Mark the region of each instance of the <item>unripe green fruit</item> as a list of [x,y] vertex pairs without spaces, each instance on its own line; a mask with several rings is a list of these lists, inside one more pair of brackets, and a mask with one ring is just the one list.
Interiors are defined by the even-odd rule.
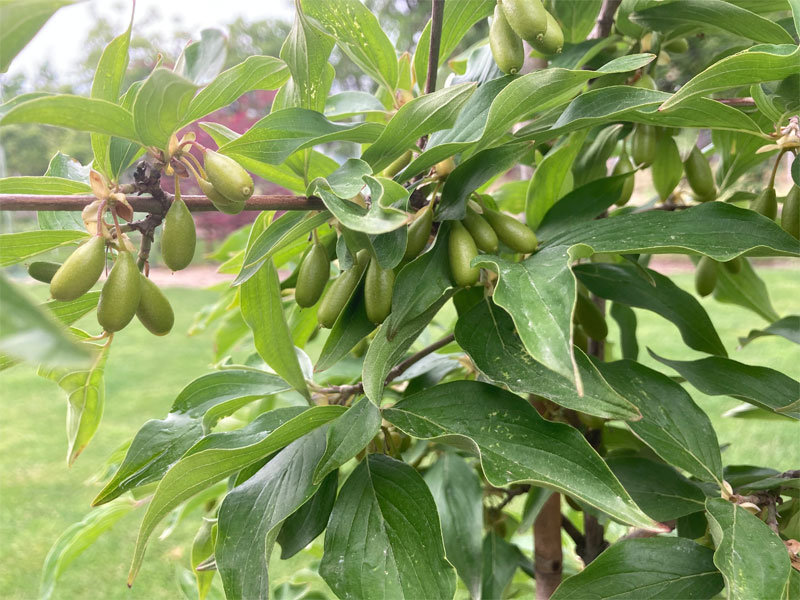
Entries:
[[74,300],[86,293],[98,280],[103,271],[105,264],[105,240],[99,236],[93,236],[91,239],[76,249],[53,276],[50,282],[50,293],[55,300],[68,301]]
[[723,262],[722,264],[730,273],[735,274],[740,273],[742,266],[742,258],[736,256],[736,258]]
[[788,233],[800,240],[800,187],[794,185],[788,193],[783,204],[781,215],[781,227]]
[[547,27],[543,37],[540,41],[536,39],[530,43],[536,50],[545,55],[561,54],[564,43],[564,37],[563,32],[557,20],[553,17],[551,13],[546,12]]
[[316,304],[323,292],[328,281],[330,272],[330,264],[328,254],[324,246],[320,242],[315,242],[299,268],[295,292],[295,300],[300,307],[307,308]]
[[128,324],[136,313],[140,301],[142,288],[141,281],[141,276],[132,253],[127,251],[120,251],[102,289],[97,309],[97,318],[99,323],[107,332],[112,333],[120,330]]
[[[624,206],[631,198],[635,183],[635,176],[628,176],[623,185],[620,197],[615,203],[618,206]],[[634,168],[627,153],[622,153],[612,172],[613,176],[621,175],[623,174],[632,172]]]
[[447,177],[456,167],[453,157],[449,157],[439,162],[434,166],[434,170],[436,174],[439,179]]
[[486,209],[483,214],[484,219],[489,223],[496,233],[499,240],[513,251],[525,254],[530,253],[536,250],[538,243],[536,236],[528,227],[511,216],[492,210]]
[[62,265],[58,263],[46,261],[36,261],[27,266],[28,273],[32,278],[44,283],[50,283],[52,280],[55,274]]
[[141,296],[136,311],[136,316],[145,328],[155,335],[160,336],[168,334],[174,325],[174,312],[167,298],[154,282],[140,273]]
[[750,208],[756,212],[772,220],[775,220],[777,215],[777,198],[774,188],[767,188],[760,193],[751,203]]
[[387,167],[382,171],[382,176],[389,178],[392,178],[399,173],[411,162],[412,156],[412,151],[409,150],[395,160]]
[[651,75],[645,73],[641,75],[640,79],[639,79],[634,83],[634,87],[652,90],[656,90],[657,86],[655,81]]
[[173,271],[181,270],[190,264],[194,255],[196,243],[196,231],[194,222],[191,214],[183,200],[175,198],[164,219],[161,241],[161,250],[164,263]]
[[716,196],[717,192],[712,171],[708,161],[700,150],[695,145],[684,163],[684,169],[687,180],[698,201],[703,202],[714,200]]
[[382,323],[391,311],[393,290],[395,275],[393,269],[382,269],[376,260],[372,259],[367,269],[365,283],[364,294],[366,313],[369,320],[376,325]]
[[490,48],[496,64],[501,71],[508,74],[517,74],[524,64],[524,50],[522,40],[509,25],[499,4],[495,8],[494,15],[490,30],[489,38]]
[[653,126],[637,124],[633,133],[631,145],[631,153],[634,164],[637,165],[649,166],[655,159],[657,148],[657,138],[655,129]]
[[342,311],[356,288],[368,263],[369,255],[368,250],[362,250],[357,253],[355,263],[351,268],[344,272],[332,282],[321,302],[317,314],[318,321],[322,327],[331,328]]
[[218,210],[226,214],[238,214],[244,209],[245,201],[238,202],[234,202],[228,199],[221,194],[216,189],[210,181],[200,178],[198,184],[201,190]]
[[430,205],[426,205],[416,214],[416,218],[408,227],[406,249],[402,260],[408,261],[418,256],[426,246],[430,237],[433,220],[433,213]]
[[208,180],[220,194],[235,204],[243,203],[252,196],[254,189],[253,181],[249,173],[234,160],[229,157],[207,149],[204,154],[204,167],[208,176]]
[[575,310],[575,315],[579,323],[587,335],[591,338],[597,340],[604,340],[608,334],[608,327],[604,316],[595,303],[587,296],[579,292],[577,295],[577,300]]
[[547,29],[547,12],[542,4],[541,0],[498,0],[498,4],[502,9],[509,24],[517,35],[531,44],[542,39]]
[[459,221],[453,221],[448,242],[449,260],[451,275],[453,280],[456,285],[465,287],[475,285],[478,281],[480,273],[480,268],[470,266],[471,262],[478,254],[478,250],[474,240],[464,226]]
[[718,278],[717,263],[712,259],[704,255],[699,261],[695,273],[695,288],[698,294],[703,297],[712,293],[715,287]]
[[489,253],[495,253],[498,249],[498,237],[494,230],[484,218],[472,209],[468,207],[466,217],[461,221],[474,240],[476,245],[481,251]]
[[352,356],[359,358],[365,355],[369,347],[369,341],[367,337],[361,339],[351,351]]
[[683,53],[689,50],[689,46],[688,41],[684,38],[677,38],[672,40],[665,44],[662,48],[667,51],[673,53]]

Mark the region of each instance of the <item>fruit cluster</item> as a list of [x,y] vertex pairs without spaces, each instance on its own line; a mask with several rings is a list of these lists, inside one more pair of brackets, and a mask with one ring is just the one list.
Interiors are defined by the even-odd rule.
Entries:
[[546,56],[560,53],[564,43],[563,31],[557,21],[544,7],[541,0],[498,0],[490,28],[489,40],[491,52],[498,67],[504,73],[517,74],[523,66],[525,56],[523,42],[527,42],[540,53]]

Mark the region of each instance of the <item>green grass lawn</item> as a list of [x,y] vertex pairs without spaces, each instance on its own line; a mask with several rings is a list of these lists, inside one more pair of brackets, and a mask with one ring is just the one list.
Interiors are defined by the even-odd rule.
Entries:
[[[135,322],[116,337],[108,363],[106,379],[107,393],[105,416],[96,437],[71,469],[65,465],[64,394],[52,383],[36,376],[30,367],[18,366],[0,375],[0,384],[3,418],[0,435],[0,589],[4,599],[27,600],[36,597],[41,567],[50,545],[69,525],[83,518],[98,487],[86,483],[113,449],[133,435],[148,418],[163,418],[177,392],[189,381],[208,370],[212,356],[209,332],[189,339],[185,334],[194,312],[214,298],[214,293],[198,290],[167,289],[177,315],[175,331],[164,338],[155,338]],[[180,597],[176,578],[180,568],[188,565],[187,547],[197,527],[197,519],[188,519],[169,539],[151,541],[145,563],[132,590],[124,585],[142,510],[136,510],[120,522],[75,562],[60,580],[54,597],[72,600],[87,598],[165,599]],[[692,388],[687,388],[713,420],[721,444],[729,444],[722,457],[726,464],[761,464],[783,470],[799,466],[795,443],[800,429],[794,422],[723,419],[720,414],[739,403],[731,398],[707,397]],[[783,338],[761,338],[742,350],[736,350],[736,337],[767,323],[745,310],[706,299],[702,300],[734,360],[776,368],[800,380],[800,349]],[[684,359],[701,356],[683,346],[675,326],[650,312],[638,311],[642,362],[666,372],[666,368],[647,357],[645,346],[668,358]],[[798,272],[784,269],[762,272],[779,315],[797,313],[800,278]],[[673,277],[684,288],[691,287],[691,273]]]

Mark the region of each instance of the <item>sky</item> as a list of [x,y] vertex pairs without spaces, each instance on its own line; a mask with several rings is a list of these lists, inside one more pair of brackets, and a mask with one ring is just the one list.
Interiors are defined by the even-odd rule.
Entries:
[[[89,0],[60,9],[15,59],[8,71],[9,76],[19,73],[33,74],[48,60],[54,72],[58,74],[69,73],[73,64],[77,63],[83,58],[82,43],[91,29],[96,15],[102,15],[119,25],[119,33],[123,32],[129,20],[131,0]],[[208,27],[218,27],[240,16],[250,20],[261,20],[277,16],[287,18],[293,14],[292,0],[136,0],[136,14],[140,19],[155,9],[162,16],[151,25],[163,34],[179,28],[194,33]],[[149,31],[139,28],[139,34]],[[137,17],[133,27],[137,28]]]

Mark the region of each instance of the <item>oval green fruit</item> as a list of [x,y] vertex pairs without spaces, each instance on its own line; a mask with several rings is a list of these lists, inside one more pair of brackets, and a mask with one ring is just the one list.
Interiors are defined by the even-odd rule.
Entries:
[[135,258],[130,251],[119,252],[107,279],[102,288],[97,310],[97,318],[99,323],[107,332],[112,333],[120,330],[128,324],[136,313],[141,297],[141,275],[137,267]]
[[364,337],[356,344],[350,352],[353,357],[359,358],[365,355],[369,347],[369,341],[368,337]]
[[575,315],[579,323],[588,337],[597,340],[604,340],[608,334],[608,327],[604,316],[598,307],[586,294],[578,292],[575,310]]
[[511,216],[493,210],[485,209],[483,215],[484,219],[491,225],[500,241],[513,251],[525,254],[535,251],[538,244],[536,236],[528,227]]
[[50,283],[56,273],[62,265],[58,263],[46,261],[36,261],[29,264],[27,268],[27,272],[32,278],[44,283]]
[[416,214],[415,220],[408,226],[406,247],[403,259],[405,261],[409,261],[418,256],[423,250],[427,244],[430,237],[433,220],[433,213],[430,204],[422,208]]
[[98,280],[105,266],[105,240],[99,236],[92,236],[87,242],[78,247],[55,273],[50,282],[50,293],[55,300],[68,301],[74,300],[86,293]]
[[735,274],[740,273],[742,266],[742,257],[736,257],[736,258],[723,262],[722,264],[730,273]]
[[634,87],[652,90],[657,90],[657,85],[653,77],[646,73],[645,73],[634,83]]
[[323,292],[328,281],[330,273],[330,264],[328,254],[324,246],[319,242],[315,242],[299,268],[295,292],[295,300],[300,307],[307,308],[316,304]]
[[692,150],[684,163],[684,170],[688,183],[695,194],[698,201],[704,202],[714,200],[716,197],[717,192],[712,171],[709,162],[697,146],[693,146]]
[[788,233],[800,240],[800,187],[794,184],[784,200],[781,216],[781,227]]
[[238,202],[234,202],[228,199],[218,192],[213,185],[207,180],[200,178],[197,183],[205,196],[210,200],[217,210],[226,214],[238,214],[244,209],[245,201]]
[[[620,198],[614,203],[618,206],[623,206],[628,203],[632,195],[635,184],[635,177],[632,175],[626,178],[621,191]],[[623,175],[634,171],[634,167],[630,159],[627,154],[623,152],[620,156],[612,172],[612,176]]]
[[508,74],[517,74],[524,64],[524,51],[522,39],[518,36],[510,26],[499,4],[495,8],[489,35],[490,48],[496,64],[501,71]]
[[776,193],[774,188],[767,188],[760,193],[751,203],[750,208],[756,212],[774,221],[776,219],[778,207]]
[[509,24],[517,35],[531,44],[542,39],[545,34],[548,25],[547,12],[540,0],[498,0],[498,4],[502,9]]
[[322,327],[331,328],[346,305],[356,288],[369,261],[369,251],[362,250],[357,253],[355,264],[349,269],[345,271],[334,280],[323,297],[317,312],[318,321]]
[[477,247],[482,251],[488,253],[493,253],[497,252],[498,246],[498,237],[491,225],[479,214],[467,206],[466,217],[461,221],[474,240]]
[[684,38],[678,38],[671,40],[664,45],[663,49],[671,53],[683,53],[689,50],[689,46],[688,41]]
[[164,263],[173,271],[181,270],[190,264],[195,253],[196,239],[196,231],[194,221],[190,212],[183,200],[175,198],[164,219],[161,241],[161,250]]
[[698,262],[695,273],[695,288],[698,294],[703,297],[707,296],[712,293],[716,285],[718,277],[717,265],[716,261],[706,256],[702,256]]
[[563,32],[557,20],[553,17],[551,13],[546,12],[547,26],[545,33],[541,40],[536,40],[530,43],[537,51],[547,56],[561,53],[564,45],[564,37]]
[[452,279],[456,285],[465,287],[475,285],[478,281],[480,274],[480,268],[470,266],[472,261],[478,254],[478,250],[474,240],[464,226],[459,221],[453,221],[448,242],[449,262]]
[[655,160],[657,148],[656,132],[654,126],[637,124],[632,135],[631,150],[631,156],[635,165],[649,166]]
[[208,176],[208,180],[220,194],[233,203],[244,203],[253,194],[254,188],[253,180],[247,171],[233,159],[229,157],[207,149],[204,154],[204,167]]
[[369,320],[376,325],[382,323],[391,311],[393,290],[395,275],[393,269],[382,269],[376,260],[372,259],[367,269],[365,281],[364,294],[366,313]]
[[140,282],[141,292],[139,302],[136,311],[136,316],[145,328],[155,335],[160,336],[168,334],[174,325],[174,312],[167,298],[154,282],[140,273]]
[[412,151],[408,150],[383,170],[382,176],[389,178],[392,178],[399,173],[411,162],[412,156]]

